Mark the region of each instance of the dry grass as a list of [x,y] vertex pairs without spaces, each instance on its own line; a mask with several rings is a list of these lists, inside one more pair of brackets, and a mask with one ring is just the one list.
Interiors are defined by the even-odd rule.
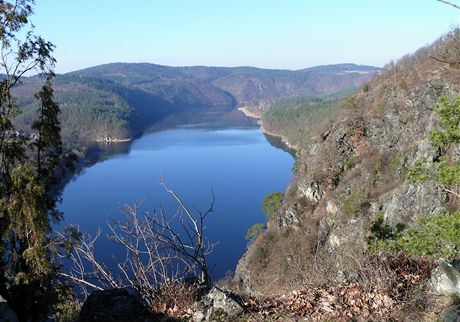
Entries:
[[277,296],[290,289],[302,277],[298,276],[299,271],[299,267],[305,267],[311,254],[312,254],[315,246],[316,234],[304,224],[301,228],[288,228],[281,231],[277,229],[270,229],[265,233],[258,237],[247,254],[247,267],[249,267],[251,272],[250,277],[255,292],[267,295]]
[[303,263],[295,268],[299,270],[297,276],[290,277],[297,281],[282,291],[278,289],[276,295],[260,297],[245,297],[242,301],[246,309],[248,321],[269,320],[289,321],[304,318],[314,321],[333,320],[352,320],[356,319],[370,321],[374,320],[391,321],[407,319],[431,310],[435,311],[434,306],[439,302],[437,298],[424,291],[421,286],[429,277],[434,264],[426,259],[408,256],[403,254],[374,256],[364,254],[344,255],[338,256],[323,256],[317,259],[311,259],[307,264]]
[[199,295],[199,289],[197,286],[171,281],[170,283],[166,282],[159,286],[155,294],[152,295],[155,299],[154,305],[148,309],[156,313],[161,313],[174,318],[185,318],[190,317],[193,312],[194,304],[198,299]]

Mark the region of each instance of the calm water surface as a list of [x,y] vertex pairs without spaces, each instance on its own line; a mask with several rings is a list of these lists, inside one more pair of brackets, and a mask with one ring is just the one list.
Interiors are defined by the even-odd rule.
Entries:
[[[218,242],[214,252],[209,258],[211,265],[215,265],[211,275],[216,279],[222,278],[227,272],[233,272],[239,259],[246,249],[247,243],[244,238],[248,228],[256,223],[265,222],[265,218],[261,208],[264,196],[275,191],[284,191],[292,176],[291,169],[294,160],[290,154],[271,144],[257,127],[244,127],[216,128],[201,124],[197,126],[188,126],[145,135],[133,142],[126,153],[109,156],[104,160],[92,166],[65,187],[61,208],[64,213],[66,223],[78,223],[81,230],[94,234],[98,227],[105,228],[107,218],[123,218],[120,209],[125,205],[143,201],[141,209],[146,212],[161,208],[165,213],[173,214],[177,209],[176,203],[160,184],[160,176],[180,196],[190,208],[194,207],[204,211],[209,208],[212,188],[215,194],[215,213],[208,218],[206,229],[210,241]],[[112,244],[102,238],[96,246],[96,254],[105,261],[110,262],[111,254],[117,252]]]

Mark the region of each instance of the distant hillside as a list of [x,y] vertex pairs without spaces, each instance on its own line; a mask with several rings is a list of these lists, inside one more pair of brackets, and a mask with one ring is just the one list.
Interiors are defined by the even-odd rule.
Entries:
[[350,64],[324,65],[295,71],[289,70],[281,70],[263,69],[251,67],[206,67],[202,66],[182,67],[171,67],[144,63],[140,64],[114,63],[94,67],[74,72],[70,74],[81,76],[103,78],[118,82],[128,86],[132,86],[159,95],[165,95],[173,84],[178,89],[177,94],[181,88],[185,89],[192,85],[199,86],[207,85],[210,87],[201,87],[197,94],[204,94],[205,98],[214,86],[214,93],[222,90],[231,94],[239,105],[256,104],[259,100],[271,98],[293,96],[320,95],[336,92],[348,88],[358,86],[369,79],[381,69],[376,67]]
[[[59,75],[54,80],[54,95],[62,110],[61,119],[63,136],[65,140],[94,139],[106,136],[118,138],[130,137],[136,133],[137,129],[144,129],[172,110],[172,106],[165,101],[159,98],[139,90],[128,88],[107,80],[91,78],[77,78],[65,75]],[[19,103],[22,107],[23,112],[16,120],[16,124],[26,131],[34,118],[37,102],[32,99],[34,93],[40,85],[41,81],[37,76],[25,81],[22,86],[18,87],[15,92],[19,99]]]
[[[261,104],[265,101],[284,97],[327,94],[357,86],[370,79],[379,69],[375,67],[347,64],[320,66],[297,71],[260,69],[251,67],[237,67],[233,68],[196,66],[190,67],[173,67],[150,64],[111,63],[57,76],[54,81],[55,97],[62,110],[63,134],[66,140],[95,139],[108,136],[114,138],[126,138],[140,133],[166,116],[174,112],[195,109],[211,111],[229,111],[238,106]],[[27,130],[34,116],[36,104],[32,97],[42,81],[39,77],[30,77],[15,92],[24,113],[15,120],[20,128]]]
[[270,107],[270,109],[261,115],[264,130],[270,133],[281,135],[288,141],[290,145],[299,148],[307,148],[319,130],[326,128],[334,121],[339,114],[339,108],[343,103],[345,97],[355,94],[358,89],[354,89],[346,90],[323,96],[307,96],[293,97],[281,99]]
[[356,87],[369,80],[379,69],[375,67],[354,65],[352,64],[336,65],[320,66],[312,68],[295,71],[283,70],[266,70],[249,68],[245,70],[239,70],[225,77],[220,78],[214,81],[215,85],[233,94],[241,105],[257,105],[260,100],[282,97],[297,96],[322,95],[336,92],[353,87]]

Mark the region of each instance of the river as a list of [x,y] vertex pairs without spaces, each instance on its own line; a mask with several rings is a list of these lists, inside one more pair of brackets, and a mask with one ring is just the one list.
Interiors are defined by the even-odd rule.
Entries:
[[98,228],[105,228],[96,246],[96,256],[110,264],[112,255],[121,253],[112,242],[106,240],[106,223],[108,218],[119,219],[123,217],[121,210],[125,204],[142,203],[140,212],[146,211],[161,210],[168,215],[177,212],[177,205],[171,195],[167,193],[160,183],[162,176],[167,185],[175,191],[189,207],[204,211],[209,208],[213,190],[215,197],[214,213],[208,217],[206,224],[206,234],[211,242],[218,243],[209,258],[213,279],[219,279],[234,271],[238,261],[248,247],[245,238],[247,229],[256,223],[265,223],[265,218],[261,206],[266,195],[276,191],[284,191],[292,177],[293,158],[274,138],[265,136],[253,122],[212,122],[207,119],[206,123],[176,125],[172,128],[146,134],[130,143],[111,143],[116,145],[111,154],[106,155],[99,161],[81,173],[64,188],[60,209],[65,215],[65,224],[78,224],[81,230],[94,235]]

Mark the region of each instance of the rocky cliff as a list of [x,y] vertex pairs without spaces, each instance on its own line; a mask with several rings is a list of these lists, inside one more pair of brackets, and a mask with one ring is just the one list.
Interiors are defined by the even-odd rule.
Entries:
[[[449,211],[457,211],[460,207],[459,199],[429,179],[421,183],[414,184],[407,175],[407,170],[422,159],[433,160],[439,158],[440,152],[430,141],[428,132],[439,127],[439,118],[434,110],[441,96],[446,96],[450,101],[460,94],[460,70],[457,65],[440,62],[438,56],[447,53],[460,62],[458,35],[457,30],[427,47],[386,66],[382,72],[361,88],[357,94],[343,101],[340,107],[339,116],[329,125],[319,130],[313,138],[304,138],[308,143],[298,151],[298,171],[286,192],[284,200],[276,218],[269,224],[266,232],[258,236],[238,266],[235,281],[239,283],[241,290],[251,294],[266,295],[275,294],[311,283],[314,277],[335,275],[334,280],[351,280],[343,267],[360,258],[357,254],[365,252],[372,222],[379,216],[383,216],[384,222],[393,227],[400,222],[410,227],[418,216],[430,216]],[[459,162],[459,144],[453,146],[450,156],[453,162]],[[334,273],[326,272],[325,265]],[[305,127],[314,125],[306,123]],[[281,134],[289,136],[288,132]]]

